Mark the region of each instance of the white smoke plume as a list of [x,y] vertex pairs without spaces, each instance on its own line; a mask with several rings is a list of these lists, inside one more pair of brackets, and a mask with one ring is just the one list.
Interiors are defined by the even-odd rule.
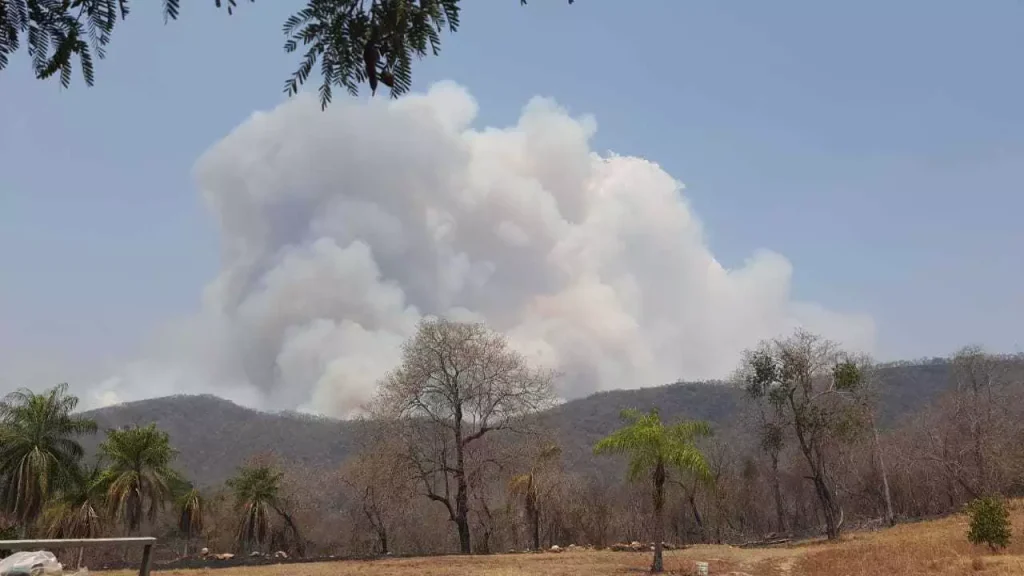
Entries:
[[427,92],[392,101],[340,101],[322,113],[312,96],[298,97],[269,112],[255,114],[199,158],[195,171],[198,185],[221,230],[223,270],[205,289],[202,311],[165,331],[155,353],[98,387],[96,400],[104,402],[180,392],[213,392],[262,409],[303,409],[336,416],[349,415],[371,396],[375,381],[399,361],[399,346],[424,314],[482,320],[507,334],[515,347],[562,374],[560,395],[574,398],[597,390],[658,385],[678,380],[724,377],[736,366],[742,349],[801,325],[863,352],[873,347],[874,327],[871,318],[837,313],[790,299],[791,264],[778,254],[760,250],[740,269],[726,270],[712,256],[678,182],[657,165],[641,158],[595,154],[588,143],[597,128],[592,118],[573,118],[551,101],[537,97],[526,105],[516,126],[474,129],[477,104],[462,87],[441,82]]

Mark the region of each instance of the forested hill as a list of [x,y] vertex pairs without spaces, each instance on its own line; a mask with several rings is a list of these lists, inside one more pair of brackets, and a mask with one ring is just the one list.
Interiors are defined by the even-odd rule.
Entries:
[[[167,397],[123,404],[89,412],[102,429],[133,424],[155,423],[170,434],[172,444],[181,452],[177,463],[181,471],[201,485],[222,483],[248,456],[271,452],[305,465],[332,467],[341,463],[356,447],[360,424],[287,413],[270,414],[247,409],[212,395]],[[720,426],[728,426],[739,418],[744,396],[739,390],[721,383],[678,383],[659,387],[603,392],[564,403],[544,415],[558,430],[568,465],[581,466],[589,463],[590,446],[617,426],[620,411],[625,408],[647,409],[657,406],[665,419],[690,418],[706,419]],[[928,404],[950,384],[950,371],[948,362],[937,360],[923,363],[890,365],[882,368],[881,425],[886,426]],[[91,453],[102,435],[98,435],[85,443]]]
[[[357,439],[358,423],[353,423],[291,413],[266,413],[239,406],[229,401],[210,395],[173,396],[127,403],[85,413],[96,420],[101,431],[113,427],[154,423],[170,435],[172,446],[179,451],[177,466],[187,477],[204,486],[220,483],[231,475],[250,456],[272,452],[306,465],[316,466],[342,462],[351,453]],[[102,433],[84,443],[88,452],[92,452],[102,438]]]

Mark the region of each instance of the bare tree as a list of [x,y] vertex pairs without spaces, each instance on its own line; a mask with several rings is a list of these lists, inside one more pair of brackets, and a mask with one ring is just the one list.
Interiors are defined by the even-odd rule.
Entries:
[[885,520],[887,525],[894,526],[896,522],[893,507],[887,467],[880,437],[876,416],[879,406],[880,388],[883,384],[870,360],[866,358],[860,358],[859,372],[862,379],[859,397],[865,420],[870,427],[872,435],[873,456],[878,469],[882,485],[882,494],[885,513]]
[[561,453],[560,447],[555,444],[545,444],[533,456],[528,472],[514,476],[509,483],[509,491],[512,496],[523,498],[527,518],[529,522],[532,539],[533,550],[540,550],[540,523],[542,503],[545,499],[546,494],[554,483],[545,477],[544,473],[549,465],[556,463]]
[[883,496],[885,508],[885,515],[886,523],[890,526],[894,526],[896,523],[887,469],[881,444],[877,424],[872,416],[870,423],[872,431],[874,452],[881,477],[883,489]]
[[776,519],[776,532],[783,533],[787,530],[785,506],[782,492],[780,474],[780,457],[786,446],[786,431],[787,423],[785,407],[783,403],[772,402],[770,396],[761,392],[758,386],[751,386],[748,381],[748,376],[742,367],[738,379],[746,388],[748,395],[754,404],[754,427],[760,449],[769,459],[771,470],[771,483]]
[[522,431],[528,415],[552,405],[554,373],[532,368],[523,356],[511,349],[503,336],[478,323],[464,323],[431,318],[421,322],[415,335],[402,346],[402,364],[382,380],[374,406],[374,414],[392,424],[403,440],[402,452],[415,474],[426,497],[443,505],[457,529],[461,553],[471,553],[469,513],[470,509],[467,456],[474,454],[469,448],[488,434],[500,431]]
[[376,444],[349,459],[343,466],[341,473],[342,482],[350,489],[356,506],[361,512],[377,539],[377,551],[384,556],[390,553],[390,540],[394,524],[402,513],[411,495],[407,469],[391,443],[384,441]]
[[786,424],[796,437],[800,450],[806,461],[825,520],[828,539],[838,539],[843,523],[843,510],[837,496],[831,465],[828,457],[830,445],[845,438],[863,424],[858,397],[863,379],[860,366],[834,343],[799,329],[792,337],[763,344],[759,349],[747,353],[740,371],[749,395],[754,398],[766,397],[772,406],[779,408]]
[[1021,357],[989,355],[976,347],[967,347],[958,351],[950,361],[951,389],[925,413],[923,424],[927,431],[927,442],[922,445],[918,457],[938,467],[946,477],[948,500],[951,507],[960,500],[959,493],[971,499],[992,494],[1006,488],[1007,481],[1019,476],[1019,468],[1014,458],[1007,457],[1016,452],[1020,418],[1018,410],[1021,378]]
[[978,347],[965,347],[957,352],[952,358],[952,375],[954,382],[954,419],[969,439],[972,463],[975,470],[974,486],[972,492],[978,495],[988,495],[992,482],[992,473],[990,459],[995,422],[994,414],[995,388],[999,385],[998,376],[999,364],[998,360],[986,354]]

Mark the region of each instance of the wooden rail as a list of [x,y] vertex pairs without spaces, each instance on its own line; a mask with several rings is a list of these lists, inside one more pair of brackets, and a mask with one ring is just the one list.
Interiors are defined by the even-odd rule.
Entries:
[[156,541],[155,537],[127,537],[125,538],[68,539],[15,540],[0,540],[0,550],[48,550],[70,548],[86,548],[108,546],[130,545],[143,547],[143,555],[139,572],[139,576],[149,576],[150,572],[152,548]]

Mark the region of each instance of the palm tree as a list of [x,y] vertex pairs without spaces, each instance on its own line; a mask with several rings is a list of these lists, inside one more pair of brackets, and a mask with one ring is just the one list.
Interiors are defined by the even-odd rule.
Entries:
[[688,421],[669,426],[663,424],[656,409],[652,409],[647,415],[635,410],[624,410],[621,416],[627,425],[597,443],[594,448],[595,454],[628,454],[630,458],[628,474],[631,480],[637,480],[650,473],[653,490],[654,526],[654,557],[650,572],[659,573],[663,571],[663,554],[664,522],[663,515],[665,483],[670,469],[675,469],[703,478],[710,478],[710,471],[707,461],[694,442],[695,438],[711,435],[710,424],[700,421]]
[[173,486],[182,480],[170,465],[178,453],[171,448],[168,434],[156,428],[155,423],[144,427],[132,427],[108,430],[106,441],[101,444],[100,452],[110,464],[99,480],[99,485],[105,489],[107,502],[112,517],[122,522],[129,533],[137,533],[144,518],[152,523],[166,503],[173,499]]
[[556,445],[552,444],[544,447],[536,456],[529,472],[513,477],[509,484],[509,491],[514,495],[519,495],[524,498],[527,517],[531,525],[531,533],[534,550],[540,550],[540,491],[538,473],[544,465],[560,455],[561,449]]
[[25,389],[8,394],[0,403],[0,488],[2,492],[2,506],[24,529],[38,518],[47,500],[70,482],[84,451],[75,437],[96,431],[97,426],[93,420],[72,414],[78,403],[78,398],[67,393],[67,383],[58,385],[39,394]]
[[186,537],[184,555],[188,557],[188,548],[192,535],[198,533],[202,532],[204,523],[203,516],[205,506],[204,501],[199,491],[195,488],[191,488],[180,497],[177,504],[178,512],[178,528]]
[[[102,474],[99,461],[86,470],[76,473],[71,481],[58,496],[48,502],[42,514],[43,530],[47,538],[68,539],[84,539],[100,537],[102,530],[102,512],[104,495],[99,483]],[[84,549],[79,548],[78,567],[81,567]]]
[[236,509],[242,513],[237,534],[237,544],[242,550],[254,545],[259,548],[265,547],[272,533],[273,514],[282,520],[294,539],[300,555],[304,555],[304,545],[294,520],[288,512],[280,495],[280,482],[283,475],[270,465],[264,464],[252,464],[240,468],[235,476],[227,481],[227,486],[234,492]]

